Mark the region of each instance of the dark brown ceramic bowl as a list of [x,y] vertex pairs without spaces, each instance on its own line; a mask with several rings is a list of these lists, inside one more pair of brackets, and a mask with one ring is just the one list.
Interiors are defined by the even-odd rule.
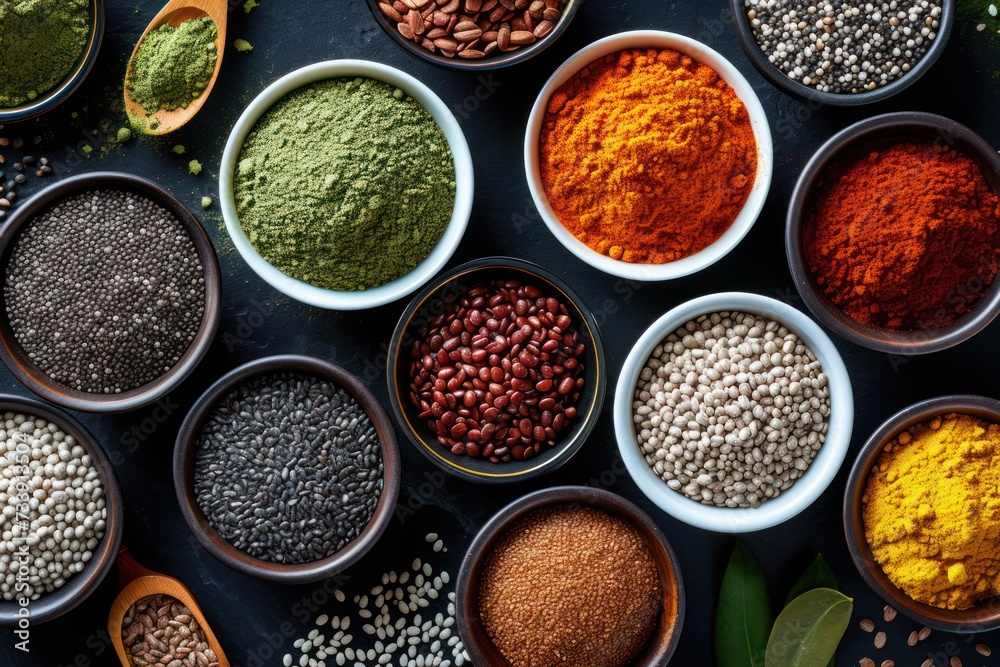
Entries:
[[[60,588],[28,603],[29,621],[33,625],[53,620],[69,612],[85,601],[102,583],[115,562],[121,542],[123,525],[123,500],[113,466],[101,447],[83,425],[73,418],[35,399],[4,395],[0,395],[0,415],[9,411],[32,415],[57,424],[81,446],[86,450],[99,473],[104,490],[107,517],[105,535],[82,571],[72,577]],[[21,618],[18,613],[22,607],[17,599],[13,601],[0,601],[0,626],[16,627]]]
[[453,70],[473,72],[481,72],[509,67],[526,61],[538,54],[558,39],[568,27],[576,13],[582,0],[566,0],[562,10],[562,15],[550,34],[532,44],[510,52],[502,53],[497,51],[481,59],[448,58],[436,53],[431,53],[413,41],[402,36],[397,28],[397,24],[384,14],[379,7],[379,2],[388,1],[390,5],[393,0],[366,0],[375,21],[388,35],[396,43],[411,56],[440,67]]
[[[34,99],[15,107],[0,107],[0,124],[26,120],[36,117],[54,108],[69,98],[76,89],[82,84],[96,61],[102,41],[105,27],[105,9],[104,0],[91,0],[90,5],[91,16],[90,33],[86,44],[75,65],[62,81],[52,89],[43,93]],[[31,66],[27,62],[24,66]]]
[[863,516],[863,497],[868,476],[884,447],[909,428],[937,416],[955,413],[971,415],[1000,424],[1000,400],[970,395],[953,395],[929,399],[910,406],[892,416],[873,433],[862,448],[848,478],[843,509],[843,515],[848,548],[859,572],[866,583],[888,603],[911,618],[929,627],[951,632],[976,633],[1000,628],[1000,596],[990,599],[968,610],[960,611],[942,609],[914,601],[890,581],[874,558],[866,538]]
[[[391,520],[398,499],[401,479],[401,464],[393,425],[376,397],[358,378],[340,367],[320,359],[296,355],[286,355],[262,358],[240,366],[219,379],[197,400],[185,419],[177,436],[173,464],[174,485],[181,511],[190,530],[211,555],[234,570],[261,579],[288,584],[300,584],[320,581],[344,570],[364,556],[377,542]],[[332,382],[342,387],[355,398],[374,424],[381,446],[384,470],[384,487],[372,518],[360,535],[335,554],[325,559],[301,564],[280,564],[254,558],[234,547],[209,525],[197,502],[194,489],[194,473],[196,441],[204,422],[221,400],[238,387],[259,376],[282,372],[295,372],[312,375]]]
[[490,639],[482,623],[479,611],[479,581],[482,569],[497,541],[523,517],[540,508],[568,504],[582,505],[606,512],[629,523],[638,533],[650,550],[656,562],[662,584],[663,604],[659,622],[642,654],[632,663],[632,667],[661,667],[669,662],[680,638],[685,612],[685,596],[679,563],[667,539],[649,516],[631,502],[606,490],[583,486],[565,486],[536,491],[513,502],[494,515],[480,531],[470,546],[460,569],[456,586],[458,631],[474,665],[489,665],[493,667],[511,667]]
[[99,189],[128,191],[145,197],[157,203],[173,215],[189,233],[194,243],[204,270],[206,298],[204,315],[199,330],[187,351],[173,368],[152,382],[138,388],[116,394],[95,394],[75,390],[53,380],[32,362],[14,336],[5,310],[0,310],[0,357],[12,374],[30,390],[49,401],[71,409],[89,412],[121,412],[138,408],[160,399],[182,382],[194,369],[209,349],[218,327],[221,316],[221,277],[218,262],[211,241],[198,221],[181,202],[151,181],[125,173],[97,172],[66,179],[44,189],[21,205],[0,232],[0,266],[6,268],[20,231],[36,217],[64,198],[85,191]]
[[[577,295],[558,277],[537,265],[521,260],[504,257],[490,257],[468,262],[447,272],[422,289],[404,311],[390,341],[387,368],[390,401],[398,423],[413,445],[427,458],[445,471],[471,482],[499,484],[523,481],[555,470],[571,458],[582,446],[596,425],[605,396],[607,382],[603,343],[596,320]],[[555,297],[565,304],[586,348],[584,363],[585,386],[577,405],[578,415],[561,434],[558,442],[532,459],[495,464],[487,459],[456,455],[442,445],[426,423],[418,418],[420,412],[410,399],[410,347],[422,327],[441,311],[442,298],[453,298],[477,282],[496,278],[515,279],[538,286],[546,295]]]
[[858,106],[880,102],[901,92],[912,85],[932,67],[946,47],[952,30],[956,8],[956,0],[941,0],[942,11],[938,33],[929,50],[907,74],[893,82],[873,90],[855,94],[823,92],[792,79],[775,65],[771,63],[754,36],[743,0],[730,0],[730,10],[738,39],[746,55],[760,73],[771,83],[788,94],[799,97],[816,106]]
[[849,341],[874,350],[901,355],[915,355],[936,352],[961,343],[985,328],[1000,312],[1000,280],[994,280],[985,291],[985,296],[973,305],[971,310],[946,327],[911,331],[893,331],[862,325],[843,312],[823,292],[809,269],[805,253],[804,230],[812,219],[816,190],[826,168],[837,160],[858,150],[869,151],[900,140],[932,141],[953,147],[978,164],[989,187],[1000,195],[1000,154],[984,139],[967,127],[947,118],[929,113],[902,112],[876,116],[852,125],[829,139],[810,160],[801,173],[790,202],[785,237],[787,258],[796,288],[811,312],[821,323]]

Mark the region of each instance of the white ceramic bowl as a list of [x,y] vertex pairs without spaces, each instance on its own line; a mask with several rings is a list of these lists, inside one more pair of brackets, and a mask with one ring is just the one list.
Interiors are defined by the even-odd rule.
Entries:
[[[539,214],[553,235],[569,250],[584,262],[606,273],[632,280],[657,281],[672,279],[691,274],[710,266],[735,248],[750,230],[761,212],[771,184],[773,165],[773,144],[766,114],[752,86],[733,65],[721,55],[702,43],[681,35],[659,31],[642,30],[621,33],[604,38],[584,48],[569,59],[548,79],[535,102],[530,115],[525,139],[524,156],[529,190]],[[716,242],[699,252],[667,264],[643,264],[624,262],[595,251],[578,239],[563,226],[548,201],[541,178],[539,162],[539,139],[546,108],[552,94],[583,67],[604,56],[623,50],[641,48],[672,49],[712,67],[732,88],[747,108],[758,149],[757,171],[755,181],[747,201],[730,228]]]
[[[410,75],[389,66],[362,60],[338,60],[317,63],[294,71],[278,79],[258,95],[244,111],[231,132],[224,151],[220,174],[220,203],[226,228],[237,250],[255,273],[276,289],[297,300],[318,307],[339,310],[357,310],[376,307],[396,300],[414,291],[437,273],[447,262],[457,248],[467,227],[472,208],[474,185],[473,164],[467,141],[457,120],[442,100],[428,87]],[[260,117],[288,93],[312,83],[338,77],[365,77],[383,81],[399,88],[422,105],[442,129],[454,158],[456,175],[456,197],[452,217],[441,239],[431,253],[411,272],[391,282],[369,290],[348,292],[325,289],[288,276],[262,258],[249,241],[238,219],[233,193],[234,173],[244,141]]]
[[[718,532],[739,533],[765,529],[790,519],[812,504],[824,491],[835,477],[844,460],[850,444],[854,418],[854,402],[849,375],[841,357],[830,338],[807,315],[780,301],[755,294],[732,292],[703,296],[680,305],[663,315],[644,332],[631,351],[620,374],[614,400],[614,418],[616,438],[626,468],[642,492],[655,504],[672,516],[693,526]],[[806,471],[788,490],[754,508],[722,508],[703,504],[669,488],[647,463],[638,443],[633,420],[633,396],[640,372],[654,349],[666,337],[687,322],[702,315],[720,311],[739,311],[763,316],[781,322],[810,348],[821,363],[829,381],[831,411],[826,441]]]

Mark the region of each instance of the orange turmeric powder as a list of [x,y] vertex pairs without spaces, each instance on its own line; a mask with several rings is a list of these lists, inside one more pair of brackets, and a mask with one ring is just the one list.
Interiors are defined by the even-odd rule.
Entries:
[[611,54],[588,65],[562,85],[550,98],[540,137],[540,163],[543,186],[552,208],[566,229],[595,251],[629,263],[663,264],[697,253],[719,239],[732,224],[746,202],[756,178],[757,147],[747,109],[729,85],[712,68],[674,50],[658,50],[628,50]]

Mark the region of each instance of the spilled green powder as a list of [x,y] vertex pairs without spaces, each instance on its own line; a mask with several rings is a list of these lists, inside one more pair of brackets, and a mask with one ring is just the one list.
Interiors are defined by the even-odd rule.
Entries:
[[247,41],[243,39],[236,39],[233,44],[234,48],[241,53],[247,53],[253,50],[254,46]]
[[193,175],[198,175],[202,172],[203,166],[198,160],[194,159],[189,162],[189,172]]
[[[971,45],[978,55],[994,59],[1000,52],[1000,11],[991,12],[989,7],[993,6],[1000,9],[1000,0],[957,0],[958,18],[956,25],[965,43]],[[995,70],[992,74],[993,79],[1000,78],[1000,70]]]
[[259,6],[259,3],[254,0],[246,0],[246,2],[242,5],[244,12],[248,14],[255,8]]
[[172,151],[174,153],[180,155],[185,153],[186,151],[185,147],[182,145],[178,144],[178,145],[173,146]]
[[377,287],[406,275],[428,256],[440,240],[450,220],[455,202],[455,166],[446,138],[429,113],[420,104],[384,82],[364,78],[328,80],[301,88],[284,97],[258,121],[243,145],[234,179],[235,205],[241,223],[254,247],[268,262],[291,277],[331,290],[356,291]]
[[131,72],[125,84],[134,100],[150,115],[162,110],[171,111],[186,107],[204,91],[212,77],[218,57],[216,45],[218,30],[213,20],[207,17],[185,21],[176,27],[165,24],[151,31],[141,43],[137,52],[130,62]]
[[203,208],[208,208],[212,205],[213,201],[212,197],[207,196],[203,196],[201,200],[201,204]]
[[91,12],[89,0],[0,0],[0,108],[15,107],[35,99],[58,85],[70,74],[86,47],[91,31]]
[[125,127],[121,127],[117,132],[116,138],[119,143],[123,143],[128,141],[131,137],[131,130]]

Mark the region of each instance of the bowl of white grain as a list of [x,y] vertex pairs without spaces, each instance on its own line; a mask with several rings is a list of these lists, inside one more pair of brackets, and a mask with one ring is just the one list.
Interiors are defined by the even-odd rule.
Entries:
[[663,511],[691,525],[713,531],[731,533],[761,530],[789,520],[810,506],[832,482],[845,458],[853,429],[854,405],[849,373],[832,341],[811,318],[788,304],[761,295],[732,292],[708,295],[683,303],[657,319],[635,343],[620,374],[613,406],[616,438],[626,468],[642,492]]

